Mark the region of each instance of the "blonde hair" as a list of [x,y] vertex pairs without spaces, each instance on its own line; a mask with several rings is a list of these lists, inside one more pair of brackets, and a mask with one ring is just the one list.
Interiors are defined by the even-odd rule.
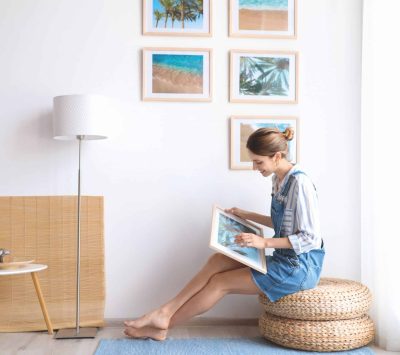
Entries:
[[288,153],[288,141],[292,140],[294,136],[294,130],[292,127],[288,127],[282,132],[276,128],[261,128],[252,133],[249,137],[247,141],[246,147],[254,154],[264,156],[274,156],[277,152],[281,152],[283,158],[286,158]]

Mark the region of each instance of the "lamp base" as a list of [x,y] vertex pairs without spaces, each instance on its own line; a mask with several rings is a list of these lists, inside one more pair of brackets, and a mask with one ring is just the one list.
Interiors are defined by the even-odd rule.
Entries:
[[86,328],[79,328],[79,332],[78,333],[76,328],[70,329],[62,329],[58,330],[54,337],[54,339],[69,339],[90,338],[95,338],[97,333],[98,328],[88,328],[84,327]]

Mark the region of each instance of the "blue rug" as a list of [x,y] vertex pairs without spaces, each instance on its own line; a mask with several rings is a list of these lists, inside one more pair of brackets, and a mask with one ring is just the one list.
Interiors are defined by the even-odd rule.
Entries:
[[337,352],[314,352],[300,351],[284,348],[267,341],[260,337],[255,338],[200,338],[178,339],[168,339],[162,342],[151,340],[119,339],[101,339],[94,355],[126,355],[130,354],[147,355],[221,355],[225,354],[230,355],[259,355],[263,354],[278,355],[322,354],[334,354],[339,355],[343,354],[356,355],[371,355],[375,353],[369,348],[365,347],[349,351]]

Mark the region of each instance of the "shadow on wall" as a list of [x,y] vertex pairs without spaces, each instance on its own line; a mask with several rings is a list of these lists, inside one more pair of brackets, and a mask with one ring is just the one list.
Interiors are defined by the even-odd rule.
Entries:
[[[54,171],[54,166],[61,164],[58,162],[65,162],[68,156],[71,155],[71,149],[74,149],[74,142],[64,142],[64,144],[59,144],[53,139],[52,110],[47,110],[35,114],[17,117],[18,122],[14,125],[13,129],[9,129],[8,134],[4,143],[4,150],[8,161],[13,161],[10,167],[8,180],[13,175],[13,186],[20,184],[26,184],[26,179],[31,179],[30,187],[42,185],[47,181],[46,185],[50,188],[49,182],[56,178],[50,171]],[[17,190],[23,187],[19,186]]]
[[21,118],[16,126],[14,131],[10,131],[9,136],[9,140],[10,154],[13,158],[18,160],[22,159],[26,159],[26,157],[33,157],[38,155],[42,155],[43,147],[49,146],[53,144],[52,139],[53,135],[52,118],[52,111],[49,111],[38,113],[29,117],[21,117]]

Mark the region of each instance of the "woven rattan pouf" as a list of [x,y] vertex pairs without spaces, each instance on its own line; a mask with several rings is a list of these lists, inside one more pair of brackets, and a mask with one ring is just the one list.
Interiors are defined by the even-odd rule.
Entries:
[[282,298],[275,302],[270,302],[263,294],[259,298],[265,310],[265,314],[260,317],[259,326],[262,335],[269,340],[284,346],[297,349],[317,351],[340,351],[354,349],[370,343],[374,337],[374,326],[372,321],[366,314],[371,305],[372,299],[370,291],[366,286],[354,281],[332,278],[322,278],[316,288],[299,292]]
[[318,351],[339,351],[348,350],[364,346],[372,341],[374,336],[374,328],[373,323],[367,315],[359,318],[342,320],[326,321],[313,321],[297,320],[280,317],[265,313],[259,320],[259,326],[262,333],[265,338],[273,342],[286,347],[305,350]]

